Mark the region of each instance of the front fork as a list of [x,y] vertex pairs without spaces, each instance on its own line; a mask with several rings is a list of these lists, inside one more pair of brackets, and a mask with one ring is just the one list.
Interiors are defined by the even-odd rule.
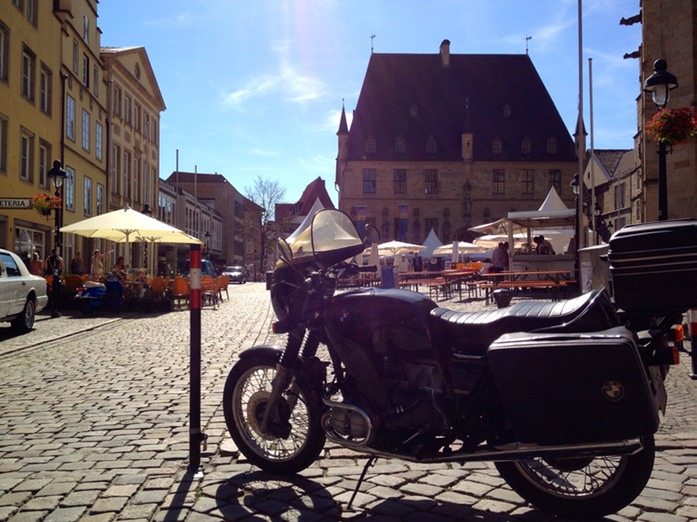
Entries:
[[[291,430],[289,419],[295,407],[299,393],[299,386],[294,376],[294,372],[301,349],[304,356],[314,356],[319,343],[315,334],[303,330],[289,332],[285,349],[276,367],[276,374],[272,383],[272,389],[262,421],[261,428],[265,434],[268,430],[269,422],[283,426],[282,433],[286,439]],[[279,408],[280,400],[287,389],[286,401],[289,406],[283,415]],[[303,346],[303,338],[305,338],[305,342]]]

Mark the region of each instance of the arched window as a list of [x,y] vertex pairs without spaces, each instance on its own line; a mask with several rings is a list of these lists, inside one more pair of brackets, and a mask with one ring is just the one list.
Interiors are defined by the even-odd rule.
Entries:
[[394,150],[397,153],[405,153],[406,151],[406,144],[405,140],[402,136],[398,136],[395,141]]
[[492,141],[492,151],[494,154],[498,154],[502,153],[503,149],[503,140],[499,137],[495,137]]
[[365,152],[368,153],[375,153],[376,151],[376,141],[374,137],[375,136],[369,135],[365,143]]
[[532,151],[532,140],[529,136],[525,136],[522,141],[521,144],[521,153],[526,154],[530,154]]
[[434,136],[431,135],[427,140],[426,147],[426,152],[430,154],[433,154],[437,152],[437,142]]

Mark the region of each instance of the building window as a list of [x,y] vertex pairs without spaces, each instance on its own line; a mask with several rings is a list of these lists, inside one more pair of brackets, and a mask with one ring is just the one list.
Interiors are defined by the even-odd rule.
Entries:
[[122,92],[119,86],[115,85],[113,91],[113,111],[114,115],[121,117],[122,97]]
[[77,40],[73,39],[72,58],[72,69],[76,76],[79,72],[79,45]]
[[407,191],[407,173],[406,169],[394,169],[393,174],[393,184],[394,194],[405,194]]
[[534,169],[525,169],[521,171],[521,184],[522,194],[527,195],[534,195]]
[[30,182],[33,182],[33,173],[32,168],[33,164],[34,144],[34,135],[25,129],[21,129],[20,144],[20,179]]
[[438,177],[438,171],[435,169],[425,169],[424,172],[424,190],[425,194],[438,194],[439,190]]
[[131,194],[131,155],[130,151],[124,151],[123,166],[123,185],[122,196],[128,200],[130,200]]
[[0,112],[0,172],[7,172],[7,144],[8,136],[7,132],[8,122],[7,118],[2,114]]
[[140,131],[141,124],[140,119],[141,121],[141,114],[142,110],[140,104],[136,102],[134,105],[134,115],[133,120],[134,130],[136,131]]
[[125,123],[129,125],[132,123],[131,107],[132,105],[131,98],[129,95],[125,95],[124,98],[124,113],[123,118]]
[[64,189],[64,195],[65,205],[66,209],[74,211],[75,209],[75,180],[76,178],[74,169],[70,167],[66,167],[66,177]]
[[553,136],[549,136],[547,140],[546,145],[546,152],[550,154],[554,154],[557,153],[558,143],[557,138]]
[[24,46],[22,54],[22,68],[21,91],[23,97],[33,102],[35,98],[34,89],[35,91],[35,74],[36,58],[33,52]]
[[521,153],[526,154],[530,154],[532,151],[532,140],[529,136],[525,136],[521,142]]
[[149,131],[150,129],[150,115],[146,112],[144,112],[144,120],[143,133],[145,137],[145,139],[149,141],[150,139]]
[[370,135],[367,139],[365,145],[365,152],[368,153],[375,153],[376,151],[376,140],[374,136]]
[[370,193],[376,193],[376,169],[363,169],[363,193],[367,194]]
[[75,123],[76,115],[76,109],[75,100],[69,95],[67,95],[66,100],[66,127],[65,132],[68,139],[75,141],[76,137],[76,121]]
[[554,187],[554,188],[560,196],[562,194],[561,183],[561,170],[557,169],[553,169],[548,171],[548,187]]
[[0,23],[0,80],[7,81],[8,79],[9,48],[9,30],[4,24]]
[[95,126],[95,153],[96,159],[101,161],[103,158],[103,128],[101,124],[97,122]]
[[492,173],[492,194],[497,195],[501,195],[505,194],[505,171],[502,169],[494,169]]
[[424,230],[426,234],[430,233],[431,229],[432,230],[437,233],[439,224],[438,222],[438,218],[425,218],[424,223]]
[[626,188],[624,183],[619,183],[615,185],[615,209],[618,210],[624,209],[626,204]]
[[112,188],[112,192],[116,194],[120,193],[120,176],[121,168],[120,170],[121,158],[121,150],[119,146],[114,144],[112,148],[112,174],[111,178],[113,181]]
[[97,215],[104,213],[104,186],[100,184],[97,184],[96,191],[96,211]]
[[495,154],[501,154],[503,151],[503,140],[499,137],[495,137],[492,141],[492,152]]
[[27,4],[26,17],[29,22],[36,26],[37,24],[37,12],[38,14],[37,5],[37,0],[26,0]]
[[90,67],[90,61],[89,57],[85,54],[83,54],[83,65],[82,82],[85,87],[89,88],[91,70]]
[[398,153],[405,153],[406,151],[406,144],[405,139],[401,136],[399,136],[395,141],[395,152]]
[[140,186],[141,159],[135,158],[133,164],[133,202],[141,201]]
[[89,19],[87,15],[83,15],[83,40],[85,44],[89,45]]
[[40,110],[45,113],[51,115],[52,85],[52,73],[46,66],[42,65],[40,75]]
[[512,109],[510,104],[507,103],[503,105],[502,110],[502,117],[506,119],[510,118],[512,114]]
[[427,140],[426,147],[426,153],[431,154],[435,154],[437,151],[437,142],[434,136],[430,136]]
[[95,95],[95,96],[99,96],[99,67],[95,64],[93,67],[93,91]]
[[39,152],[39,185],[42,187],[46,187],[48,184],[47,173],[49,169],[51,154],[51,146],[46,142],[40,139]]
[[89,152],[90,148],[90,116],[89,112],[83,109],[82,112],[82,149]]
[[92,181],[90,177],[85,176],[84,181],[84,216],[92,216]]

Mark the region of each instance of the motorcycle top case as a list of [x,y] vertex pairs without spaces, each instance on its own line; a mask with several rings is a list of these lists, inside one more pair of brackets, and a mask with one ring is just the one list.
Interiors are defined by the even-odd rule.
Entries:
[[697,306],[697,220],[693,219],[664,221],[625,226],[611,237],[609,244],[609,258],[616,305],[627,312],[648,312],[683,311]]
[[502,405],[518,441],[543,444],[564,444],[622,440],[656,432],[659,425],[658,409],[654,401],[648,379],[631,332],[622,326],[599,332],[570,334],[515,333],[502,335],[489,347],[487,355]]

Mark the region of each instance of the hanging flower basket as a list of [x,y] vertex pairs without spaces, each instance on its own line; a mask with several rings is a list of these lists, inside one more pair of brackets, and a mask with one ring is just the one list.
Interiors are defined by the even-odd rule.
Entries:
[[697,134],[697,113],[693,110],[689,108],[681,108],[677,109],[660,109],[646,125],[647,134],[653,138],[656,142],[669,144],[672,145],[682,143],[686,141]]
[[53,209],[60,209],[62,204],[62,199],[58,196],[53,196],[44,193],[42,194],[38,194],[31,199],[31,208],[33,209],[43,216],[49,217]]

